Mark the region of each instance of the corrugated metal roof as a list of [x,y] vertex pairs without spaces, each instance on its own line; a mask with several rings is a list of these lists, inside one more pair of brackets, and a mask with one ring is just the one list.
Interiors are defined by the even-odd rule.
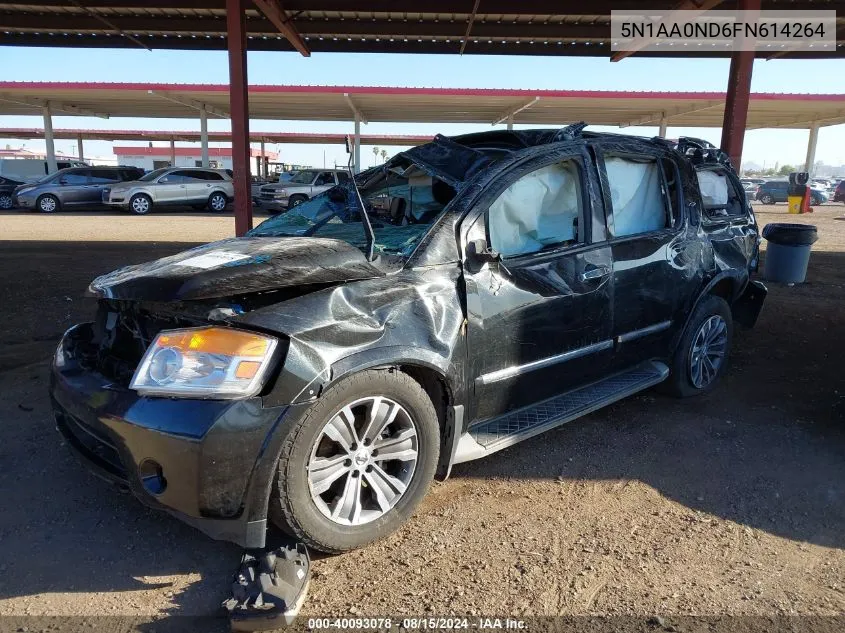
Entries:
[[[716,92],[651,92],[423,88],[364,86],[306,86],[259,85],[249,87],[250,115],[252,119],[284,120],[351,121],[356,110],[369,122],[499,123],[514,113],[515,122],[553,127],[584,120],[592,124],[622,126],[657,125],[664,116],[670,125],[689,127],[721,127],[723,120],[725,94]],[[49,102],[55,115],[90,115],[153,118],[199,118],[199,107],[204,105],[213,116],[228,118],[229,90],[227,85],[183,84],[132,84],[37,82],[0,82],[0,114],[19,115],[40,115],[44,104]],[[845,122],[845,94],[753,93],[749,104],[748,128],[777,127],[807,128],[813,121],[825,126]]]

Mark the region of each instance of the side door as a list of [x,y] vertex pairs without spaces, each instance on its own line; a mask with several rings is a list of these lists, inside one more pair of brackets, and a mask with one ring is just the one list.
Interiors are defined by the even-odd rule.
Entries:
[[173,172],[183,179],[186,203],[193,204],[204,203],[207,199],[209,194],[208,191],[212,183],[206,177],[207,172],[199,170],[186,170]]
[[85,186],[85,204],[98,205],[102,203],[103,191],[106,188],[119,182],[122,180],[120,172],[116,169],[112,168],[94,168],[90,170],[89,184]]
[[167,204],[185,204],[187,197],[186,193],[187,185],[181,171],[169,172],[160,177],[154,186],[150,188],[154,196],[156,203]]
[[313,197],[327,190],[335,185],[336,181],[334,172],[329,171],[325,171],[318,174],[311,189],[310,197]]
[[[581,145],[567,144],[550,157],[548,151],[505,172],[490,185],[462,224],[461,232],[464,249],[464,276],[467,299],[467,377],[471,394],[468,415],[470,421],[486,419],[544,400],[596,379],[607,369],[612,353],[612,307],[611,252],[604,240],[603,223],[595,222],[595,169]],[[482,264],[474,254],[487,248],[488,261]]]
[[88,187],[90,183],[90,170],[77,169],[60,175],[55,181],[58,186],[54,189],[63,206],[80,206],[87,202]]
[[614,322],[613,337],[616,348],[613,368],[621,370],[648,359],[666,357],[675,328],[684,326],[679,311],[687,293],[694,292],[698,279],[689,279],[689,267],[694,266],[700,254],[700,239],[695,231],[685,220],[681,202],[680,171],[676,162],[655,148],[653,154],[644,149],[636,152],[606,151],[596,146],[597,165],[602,184],[609,244],[612,251],[613,267]]

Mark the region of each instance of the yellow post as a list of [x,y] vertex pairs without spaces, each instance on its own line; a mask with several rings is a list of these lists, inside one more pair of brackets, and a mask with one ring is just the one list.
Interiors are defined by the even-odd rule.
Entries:
[[793,195],[789,194],[788,197],[788,213],[793,214],[800,214],[801,210],[802,196],[798,195]]

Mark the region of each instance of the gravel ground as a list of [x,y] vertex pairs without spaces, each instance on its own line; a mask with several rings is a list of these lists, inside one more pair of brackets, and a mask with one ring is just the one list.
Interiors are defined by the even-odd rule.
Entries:
[[[757,328],[737,335],[731,370],[717,390],[703,398],[679,401],[649,391],[481,461],[457,466],[450,480],[435,485],[410,523],[386,540],[356,552],[316,560],[305,615],[637,615],[836,615],[845,613],[845,386],[840,363],[845,344],[845,226],[843,205],[821,207],[811,216],[788,216],[780,205],[757,208],[759,222],[793,221],[817,223],[820,234],[806,284],[789,288],[773,284]],[[215,614],[240,553],[235,546],[212,541],[168,516],[147,509],[88,474],[58,441],[46,396],[47,359],[64,327],[91,315],[92,301],[80,297],[92,277],[115,267],[175,252],[190,243],[229,235],[232,219],[200,214],[138,217],[77,214],[55,216],[0,214],[0,373],[0,615],[147,616]]]

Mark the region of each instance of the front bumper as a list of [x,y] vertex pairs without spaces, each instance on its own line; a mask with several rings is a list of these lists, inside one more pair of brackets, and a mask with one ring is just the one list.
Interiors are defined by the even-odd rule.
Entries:
[[260,204],[262,208],[264,208],[275,211],[286,211],[288,207],[289,198],[267,198],[260,196],[256,199]]
[[134,391],[116,384],[101,374],[82,368],[73,355],[77,339],[90,333],[90,325],[84,324],[68,331],[62,340],[51,370],[50,393],[57,425],[67,442],[97,475],[129,489],[145,505],[167,511],[215,539],[231,541],[247,548],[263,547],[265,543],[267,504],[282,440],[292,419],[303,412],[303,406],[265,407],[260,397],[231,401],[141,397]]
[[36,202],[36,197],[27,194],[21,195],[13,194],[12,198],[13,200],[13,207],[28,209],[34,209]]

